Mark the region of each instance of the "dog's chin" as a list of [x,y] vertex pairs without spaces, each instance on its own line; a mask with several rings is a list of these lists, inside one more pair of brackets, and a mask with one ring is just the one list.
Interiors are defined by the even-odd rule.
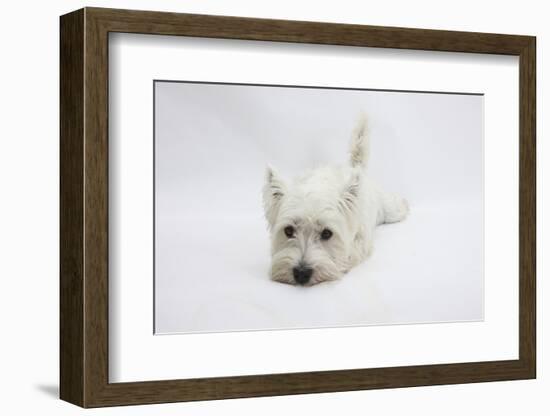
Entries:
[[308,282],[299,283],[295,280],[293,270],[301,261],[301,253],[291,249],[285,249],[279,251],[273,255],[271,266],[271,280],[281,283],[292,285],[310,287],[325,282],[338,280],[344,273],[344,265],[340,265],[335,262],[326,256],[323,257],[319,256],[313,261],[309,260],[306,264],[314,270]]
[[321,283],[334,281],[338,280],[342,277],[343,273],[331,274],[322,273],[314,269],[314,272],[310,280],[302,284],[297,282],[294,278],[292,272],[287,272],[275,273],[274,274],[272,270],[271,280],[280,283],[291,285],[309,287],[317,285]]

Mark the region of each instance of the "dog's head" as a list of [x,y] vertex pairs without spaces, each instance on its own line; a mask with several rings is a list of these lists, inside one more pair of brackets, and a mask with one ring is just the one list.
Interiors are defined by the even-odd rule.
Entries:
[[325,281],[338,279],[349,269],[352,262],[353,241],[356,235],[358,217],[356,210],[360,176],[360,172],[356,170],[335,173],[330,168],[317,170],[288,184],[272,168],[268,168],[263,194],[265,213],[271,234],[272,261],[271,268],[271,278],[279,282],[309,286]]

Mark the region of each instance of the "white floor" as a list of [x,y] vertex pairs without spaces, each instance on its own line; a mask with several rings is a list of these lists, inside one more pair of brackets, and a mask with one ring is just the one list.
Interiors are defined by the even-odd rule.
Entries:
[[372,257],[338,281],[305,288],[271,282],[268,277],[269,257],[268,237],[263,218],[250,216],[215,221],[211,218],[173,219],[164,218],[157,223],[156,295],[156,334],[326,327],[352,325],[399,324],[483,320],[482,239],[479,234],[483,223],[477,207],[464,205],[432,206],[412,206],[408,219],[402,223],[379,226]]

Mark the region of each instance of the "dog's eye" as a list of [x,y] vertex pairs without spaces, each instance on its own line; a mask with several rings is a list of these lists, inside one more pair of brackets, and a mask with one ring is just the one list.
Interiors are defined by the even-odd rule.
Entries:
[[295,231],[294,227],[290,226],[286,226],[284,230],[285,235],[289,238],[292,238],[294,235]]
[[328,229],[324,229],[321,233],[321,239],[324,240],[329,240],[332,236],[333,235],[332,231]]

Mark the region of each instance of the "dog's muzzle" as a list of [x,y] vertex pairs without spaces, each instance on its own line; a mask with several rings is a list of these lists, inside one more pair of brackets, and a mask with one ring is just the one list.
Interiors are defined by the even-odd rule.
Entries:
[[297,283],[301,285],[304,285],[308,283],[313,273],[313,269],[309,267],[303,266],[293,267],[293,275],[296,282]]

